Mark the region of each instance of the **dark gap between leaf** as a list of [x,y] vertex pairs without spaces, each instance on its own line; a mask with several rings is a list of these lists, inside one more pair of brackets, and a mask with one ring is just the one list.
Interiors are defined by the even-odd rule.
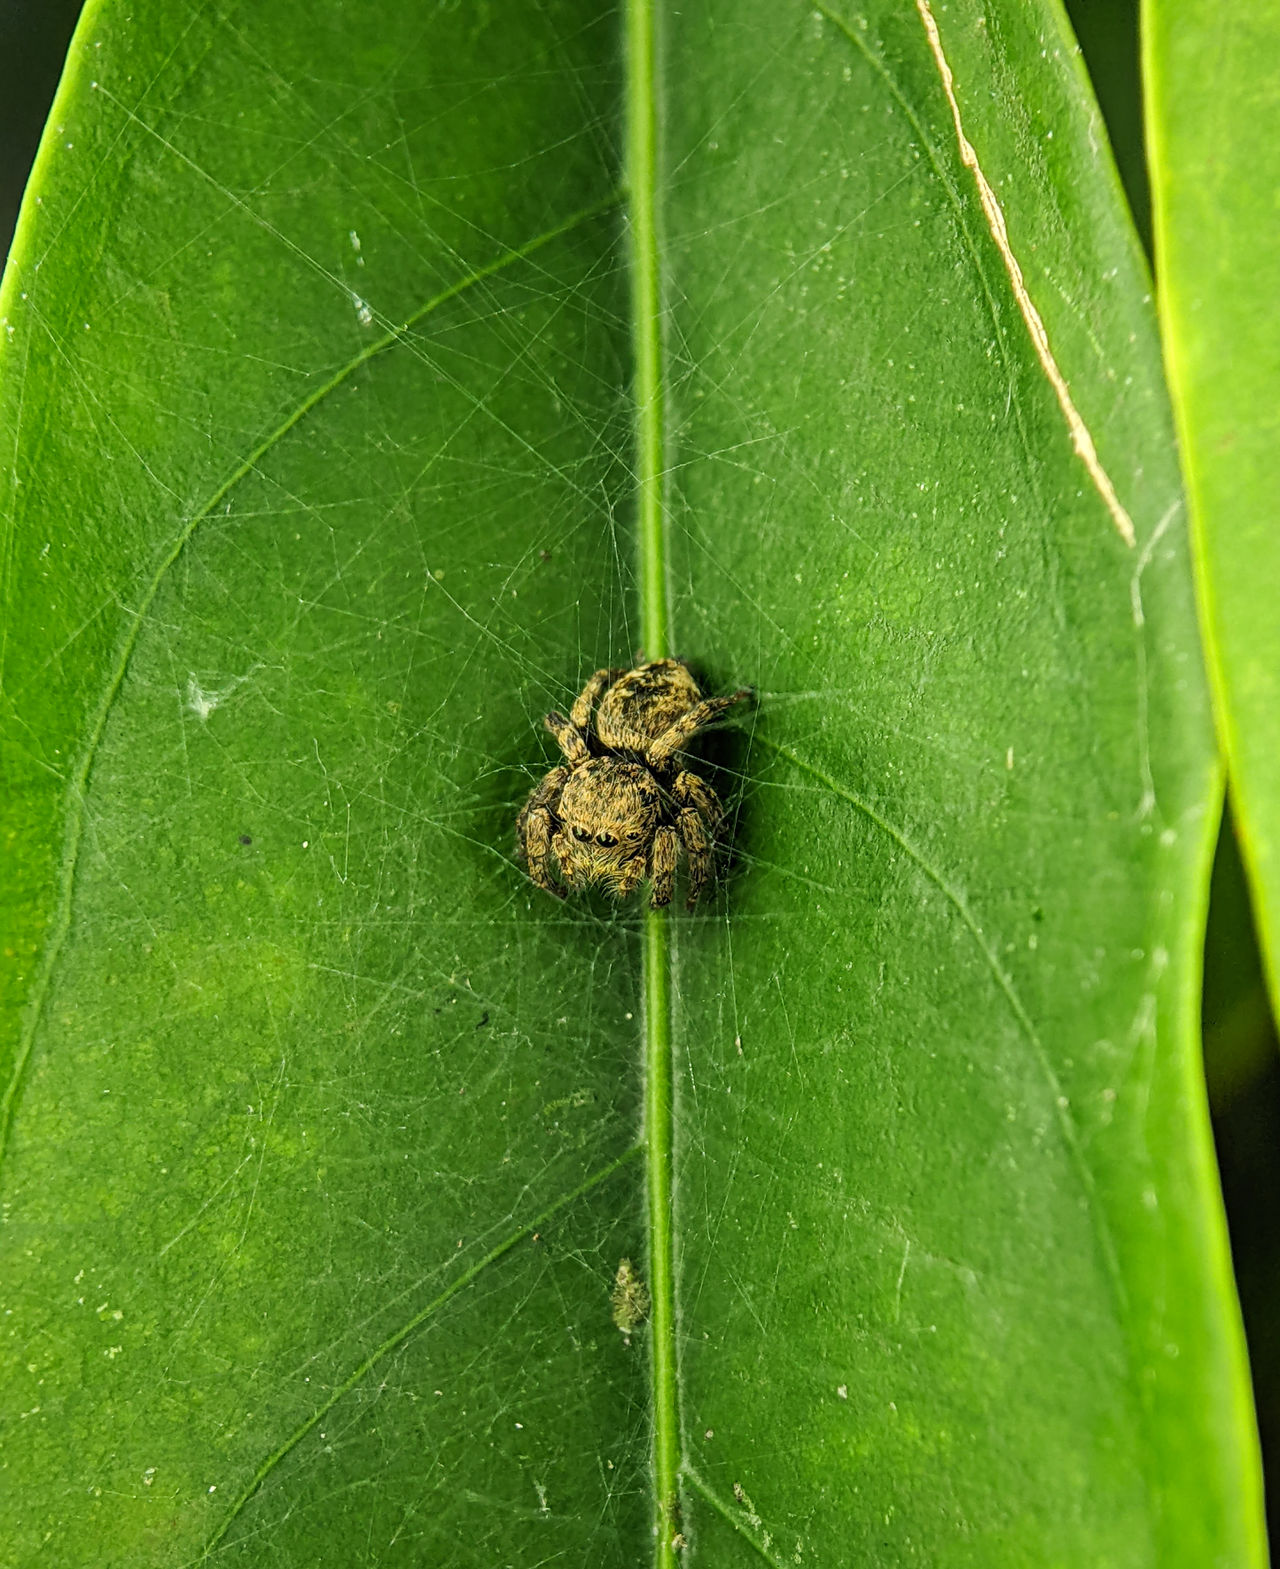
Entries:
[[11,242],[21,197],[57,84],[72,32],[81,10],[81,0],[0,0],[0,246],[6,254]]
[[1274,1308],[1280,1297],[1280,1216],[1274,1198],[1280,1187],[1280,1041],[1269,1003],[1246,880],[1228,803],[1215,855],[1206,936],[1202,1020],[1206,1069],[1214,1136],[1254,1387],[1262,1449],[1269,1533],[1274,1541],[1280,1531],[1280,1322]]
[[1084,58],[1107,130],[1116,164],[1139,238],[1149,259],[1152,255],[1151,202],[1143,135],[1143,108],[1140,57],[1139,0],[1066,0],[1066,8]]

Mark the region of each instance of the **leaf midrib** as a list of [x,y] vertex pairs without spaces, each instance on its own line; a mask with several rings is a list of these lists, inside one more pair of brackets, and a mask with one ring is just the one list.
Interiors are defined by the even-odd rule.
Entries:
[[[666,658],[670,648],[665,495],[665,414],[660,257],[657,218],[658,158],[655,11],[653,0],[628,0],[626,19],[626,172],[630,203],[631,324],[634,359],[639,607],[645,658]],[[672,1569],[677,1561],[681,1448],[678,1413],[673,1254],[673,1147],[674,1123],[670,993],[671,933],[665,910],[646,911],[643,948],[642,1061],[648,1236],[648,1281],[651,1305],[650,1364],[653,1445],[652,1454],[655,1569]]]

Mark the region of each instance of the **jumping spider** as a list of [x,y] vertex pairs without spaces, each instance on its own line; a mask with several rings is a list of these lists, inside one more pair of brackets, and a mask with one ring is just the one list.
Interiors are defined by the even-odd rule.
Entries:
[[[553,867],[574,891],[597,883],[616,899],[626,897],[646,876],[651,882],[650,906],[657,909],[670,903],[680,848],[685,850],[689,871],[688,907],[692,907],[711,875],[714,837],[723,813],[715,792],[697,775],[682,767],[678,754],[702,728],[750,694],[745,688],[723,697],[704,698],[686,665],[680,660],[664,658],[629,670],[596,670],[573,705],[569,719],[554,711],[544,721],[566,757],[530,794],[516,822],[519,845],[531,879],[539,887],[562,899],[569,891],[552,878]],[[593,735],[590,714],[598,702]]]

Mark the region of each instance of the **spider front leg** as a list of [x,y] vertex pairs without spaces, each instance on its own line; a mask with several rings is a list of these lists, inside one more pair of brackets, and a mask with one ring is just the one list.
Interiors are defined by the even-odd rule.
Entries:
[[576,767],[590,759],[590,751],[585,737],[578,725],[557,711],[552,711],[545,716],[544,723],[555,739],[570,765]]
[[569,774],[568,767],[559,766],[548,773],[540,784],[532,791],[518,817],[516,828],[520,851],[526,862],[529,875],[536,886],[562,900],[568,892],[551,878],[551,869],[555,862],[552,847],[554,810]]
[[650,905],[654,910],[670,904],[674,889],[674,880],[679,854],[679,841],[675,828],[664,826],[658,829],[653,838],[650,856],[651,893]]
[[681,836],[689,860],[690,880],[688,906],[692,908],[713,871],[713,846],[715,836],[723,816],[723,807],[715,791],[700,776],[683,769],[677,776],[672,786],[672,796],[683,809],[678,820]]
[[751,696],[750,689],[743,688],[728,696],[703,699],[668,727],[647,749],[647,760],[652,768],[661,768],[703,728],[740,701]]
[[681,806],[694,808],[703,818],[712,834],[716,832],[723,817],[723,807],[715,791],[699,776],[687,770],[682,770],[677,775],[671,788],[673,797]]
[[686,907],[690,909],[694,907],[703,888],[710,879],[713,870],[712,839],[705,822],[697,810],[687,807],[680,812],[678,820],[679,833],[687,855],[689,871],[689,885]]
[[605,690],[622,675],[627,672],[620,669],[601,669],[594,672],[573,705],[570,717],[572,724],[581,731],[587,728],[592,710]]

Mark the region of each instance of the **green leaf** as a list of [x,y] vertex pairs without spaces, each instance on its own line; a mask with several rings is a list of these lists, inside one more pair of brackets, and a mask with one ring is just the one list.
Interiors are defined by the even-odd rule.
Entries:
[[[14,1563],[117,1564],[671,1564],[678,1524],[693,1563],[1258,1564],[1257,1462],[1194,1044],[1200,926],[1217,798],[1172,448],[1143,270],[1066,25],[1039,3],[836,10],[742,0],[662,11],[652,79],[642,59],[653,19],[566,0],[520,7],[173,6],[98,0],[79,31],[5,279],[0,435],[12,475],[4,512],[5,1076],[5,1540]],[[513,814],[552,756],[538,720],[601,666],[667,640],[719,690],[750,682],[759,700],[703,754],[734,808],[734,864],[708,907],[664,919],[538,896],[513,860]],[[609,1299],[620,1260],[647,1261],[652,1330],[621,1336]]]
[[1280,325],[1274,308],[1278,281],[1275,236],[1276,189],[1280,178],[1280,147],[1258,127],[1272,122],[1280,89],[1280,11],[1273,5],[1253,6],[1224,25],[1221,13],[1195,0],[1187,5],[1148,4],[1146,36],[1149,118],[1163,335],[1191,505],[1204,637],[1215,690],[1219,730],[1273,998],[1280,997],[1280,792],[1275,763],[1280,743],[1280,632],[1276,625],[1274,585],[1280,575],[1280,548],[1274,529],[1275,496],[1280,488]]

